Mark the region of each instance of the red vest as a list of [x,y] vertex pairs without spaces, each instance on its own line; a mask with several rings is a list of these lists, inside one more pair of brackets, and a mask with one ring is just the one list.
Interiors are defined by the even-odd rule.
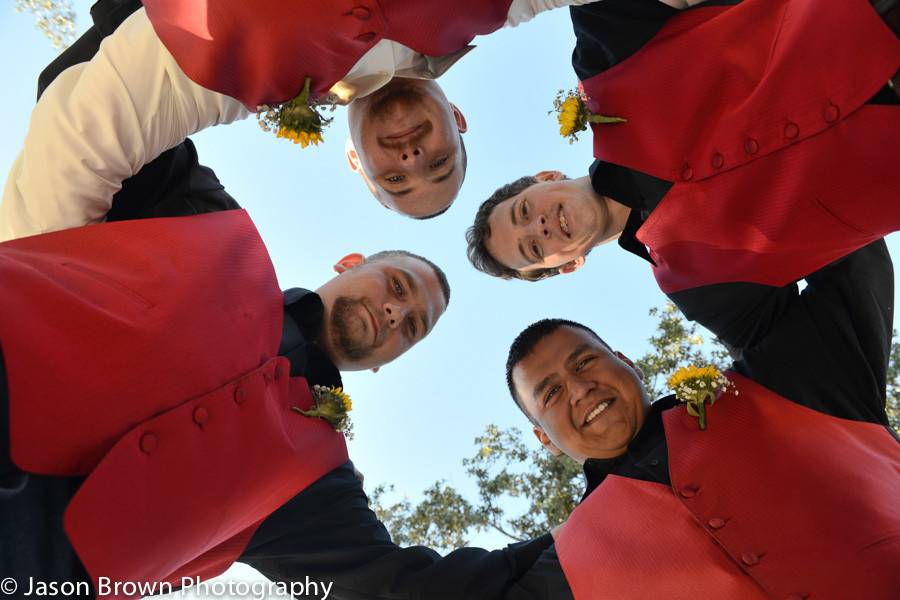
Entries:
[[677,15],[635,55],[583,83],[593,112],[626,117],[627,123],[594,126],[594,156],[676,183],[637,234],[656,262],[655,274],[662,289],[667,292],[735,280],[783,286],[900,227],[900,167],[900,107],[863,105],[900,67],[900,43],[865,0],[845,0],[824,5],[816,0],[746,0],[740,5],[700,7]]
[[311,77],[314,94],[322,94],[343,77],[364,54],[382,39],[394,40],[428,56],[441,56],[463,48],[477,35],[489,34],[504,25],[511,0],[305,0],[298,2],[273,0],[146,0],[143,5],[159,37],[185,73],[196,83],[240,100],[252,111],[259,105],[287,101],[299,93],[306,77]]
[[710,410],[708,429],[702,431],[682,406],[668,411],[663,416],[672,487],[611,475],[574,511],[556,542],[559,558],[576,600],[640,598],[749,600],[767,598],[894,599],[900,586],[900,515],[895,508],[900,494],[900,445],[883,426],[834,418],[793,403],[748,379],[729,373],[740,394],[724,394]]
[[288,360],[277,356],[283,316],[283,301],[267,251],[244,210],[197,216],[104,224],[20,239],[0,245],[0,335],[8,374],[11,448],[14,463],[27,472],[55,475],[88,475],[66,510],[63,524],[76,552],[96,584],[100,577],[123,582],[179,582],[182,576],[212,577],[224,571],[242,552],[260,522],[312,482],[348,459],[343,437],[321,421],[301,417],[290,408],[312,403],[305,379],[289,377]]

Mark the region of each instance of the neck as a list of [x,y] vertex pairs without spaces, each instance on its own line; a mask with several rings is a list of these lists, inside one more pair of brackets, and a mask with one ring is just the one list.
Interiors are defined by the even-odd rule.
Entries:
[[620,203],[609,197],[597,194],[594,190],[589,176],[585,176],[572,181],[582,188],[583,193],[591,195],[597,204],[601,215],[600,221],[604,226],[597,232],[592,242],[592,246],[598,246],[617,239],[623,232],[628,220],[631,211],[630,207]]

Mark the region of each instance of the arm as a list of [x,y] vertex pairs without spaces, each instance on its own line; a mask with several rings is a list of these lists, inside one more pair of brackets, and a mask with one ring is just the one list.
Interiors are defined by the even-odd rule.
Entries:
[[356,600],[382,598],[406,598],[420,600],[500,599],[512,581],[524,574],[541,552],[553,542],[550,536],[491,552],[475,548],[463,548],[442,557],[430,549],[422,547],[401,548],[391,542],[389,534],[370,508],[361,484],[353,472],[352,463],[347,463],[327,475],[283,506],[266,520],[255,534],[241,560],[275,581],[302,581],[306,578],[335,582],[329,597],[341,600]]
[[164,151],[182,142],[187,135],[216,124],[230,122],[247,116],[248,112],[238,101],[200,87],[186,77],[159,41],[143,10],[138,10],[106,39],[90,62],[72,66],[61,73],[45,91],[32,114],[24,148],[15,161],[7,181],[0,210],[0,241],[102,221],[123,181],[134,174]]
[[514,584],[504,596],[504,600],[570,600],[574,598],[556,553],[554,545],[543,552],[533,566],[518,580]]
[[893,267],[885,242],[879,240],[806,277],[807,287],[799,293],[795,286],[788,286],[791,294],[782,293],[776,313],[765,316],[769,323],[767,334],[744,349],[742,357],[733,365],[736,371],[751,378],[786,398],[815,410],[838,417],[887,425],[885,410],[886,376],[892,337],[893,297]]

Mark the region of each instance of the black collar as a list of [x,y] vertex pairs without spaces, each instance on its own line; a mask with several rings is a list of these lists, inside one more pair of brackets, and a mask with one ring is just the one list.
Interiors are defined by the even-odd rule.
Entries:
[[635,170],[604,161],[596,160],[589,169],[592,188],[598,194],[609,198],[632,209],[623,231],[618,240],[619,246],[651,263],[655,264],[645,246],[637,240],[636,233],[650,214],[659,204],[672,186],[672,183]]
[[342,383],[340,373],[334,364],[317,343],[322,330],[324,318],[324,306],[319,296],[314,292],[299,288],[292,288],[284,292],[284,306],[285,310],[283,331],[279,354],[288,358],[291,363],[291,375],[305,377],[310,384],[341,387]]

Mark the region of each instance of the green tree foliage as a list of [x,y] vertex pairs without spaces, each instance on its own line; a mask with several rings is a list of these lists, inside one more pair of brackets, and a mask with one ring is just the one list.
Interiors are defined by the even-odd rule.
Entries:
[[75,39],[76,17],[71,0],[15,0],[15,10],[20,13],[28,11],[34,15],[38,28],[48,37],[55,48],[63,49],[69,46]]
[[900,343],[897,342],[897,330],[893,331],[893,340],[887,374],[887,396],[886,409],[890,425],[895,432],[900,436]]
[[[386,494],[394,488],[379,486],[372,495],[373,508],[391,532],[396,542],[405,545],[425,545],[446,551],[466,545],[470,536],[479,531],[496,530],[515,542],[541,536],[566,519],[579,501],[584,485],[580,466],[568,457],[554,457],[541,448],[529,449],[519,428],[502,429],[490,424],[475,441],[476,453],[462,462],[477,488],[477,499],[470,501],[444,481],[437,482],[424,492],[422,500],[416,505],[406,498],[393,504],[386,504]],[[731,361],[727,349],[714,338],[707,344],[695,324],[686,321],[676,307],[669,303],[660,309],[652,308],[649,315],[657,319],[657,330],[650,339],[651,351],[635,362],[643,372],[648,391],[653,398],[666,394],[665,380],[678,368],[691,364],[699,365],[714,364],[723,370]],[[893,342],[889,366],[887,408],[892,427],[900,434],[900,343]]]

